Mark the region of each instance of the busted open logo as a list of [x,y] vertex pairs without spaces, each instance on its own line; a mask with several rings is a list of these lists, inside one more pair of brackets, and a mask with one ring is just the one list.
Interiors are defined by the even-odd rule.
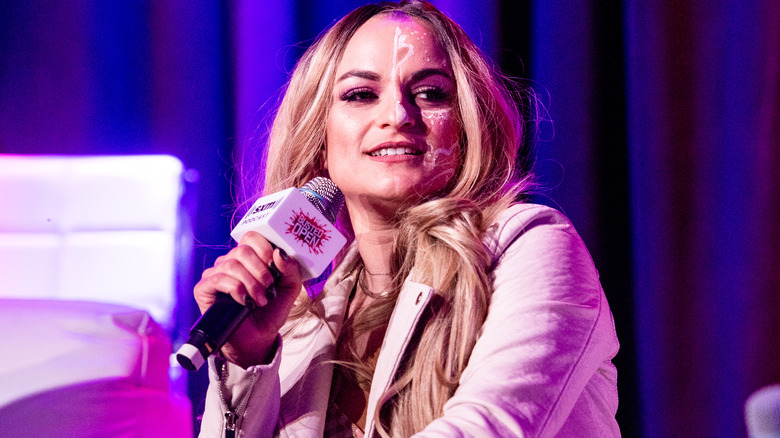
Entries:
[[317,222],[316,218],[309,216],[300,209],[291,216],[290,221],[285,223],[288,227],[286,233],[291,235],[298,241],[308,247],[310,253],[317,254],[322,254],[322,244],[330,239],[330,232],[324,226]]

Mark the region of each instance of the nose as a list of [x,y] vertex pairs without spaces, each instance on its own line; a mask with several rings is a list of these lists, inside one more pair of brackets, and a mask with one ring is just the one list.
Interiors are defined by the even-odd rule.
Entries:
[[398,129],[407,129],[415,126],[415,113],[416,108],[406,98],[396,98],[394,95],[392,99],[387,99],[381,109],[380,123],[382,127],[394,127]]

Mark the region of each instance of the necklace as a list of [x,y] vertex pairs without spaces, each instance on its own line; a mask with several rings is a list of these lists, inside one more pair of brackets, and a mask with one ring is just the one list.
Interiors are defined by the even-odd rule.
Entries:
[[374,273],[370,272],[366,267],[365,269],[365,265],[362,265],[361,269],[367,273],[368,275],[377,276],[383,276],[392,275],[392,272],[380,273]]
[[365,266],[361,266],[357,278],[357,282],[360,287],[365,295],[371,298],[375,299],[387,295],[388,291],[383,291],[379,293],[376,293],[371,290],[366,283],[363,274],[364,271],[370,275],[392,275],[392,273],[381,273],[373,274],[366,269]]

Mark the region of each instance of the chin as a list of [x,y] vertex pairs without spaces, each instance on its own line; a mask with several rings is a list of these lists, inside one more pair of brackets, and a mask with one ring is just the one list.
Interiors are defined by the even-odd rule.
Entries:
[[401,201],[407,205],[412,205],[421,203],[428,200],[440,197],[444,194],[445,190],[446,184],[428,184],[424,184],[424,185],[409,187],[405,190],[393,193],[392,197]]
[[343,186],[336,183],[342,190],[347,198],[357,200],[362,199],[366,201],[408,206],[420,203],[428,199],[439,197],[446,189],[449,179],[445,179],[438,175],[439,178],[425,180],[425,177],[410,178],[409,176],[396,176],[386,177],[376,176],[376,178],[366,180],[361,184],[349,184],[345,181]]

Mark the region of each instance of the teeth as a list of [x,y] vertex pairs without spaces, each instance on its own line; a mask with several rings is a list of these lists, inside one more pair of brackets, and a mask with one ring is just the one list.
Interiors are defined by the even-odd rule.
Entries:
[[370,154],[373,156],[387,156],[409,154],[414,154],[415,151],[411,148],[407,147],[398,147],[396,148],[385,148],[375,151]]

